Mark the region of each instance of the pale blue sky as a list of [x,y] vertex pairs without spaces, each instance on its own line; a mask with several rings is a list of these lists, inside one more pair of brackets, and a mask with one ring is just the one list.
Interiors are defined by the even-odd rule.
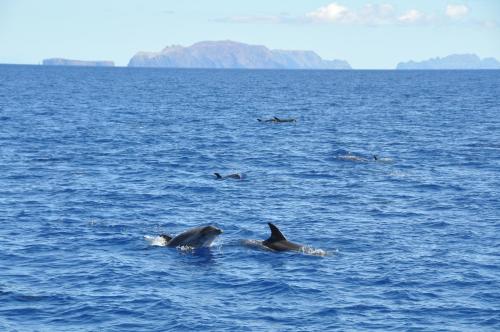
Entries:
[[48,57],[62,57],[89,60],[113,60],[118,65],[125,65],[137,51],[157,51],[171,44],[189,45],[202,40],[231,40],[264,45],[270,48],[314,50],[325,59],[345,59],[355,68],[394,68],[398,61],[418,60],[455,53],[475,53],[482,57],[494,57],[500,60],[500,0],[398,0],[325,0],[257,0],[247,1],[225,0],[107,0],[70,1],[66,0],[0,0],[0,63],[14,63],[35,64]]

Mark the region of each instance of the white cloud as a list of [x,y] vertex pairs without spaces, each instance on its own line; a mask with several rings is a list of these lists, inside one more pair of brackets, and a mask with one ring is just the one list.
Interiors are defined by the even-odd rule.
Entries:
[[469,9],[466,5],[460,4],[448,4],[444,14],[438,15],[434,13],[427,13],[411,7],[404,11],[397,11],[393,5],[389,4],[367,4],[358,8],[350,8],[346,5],[335,2],[333,2],[306,13],[298,16],[294,16],[287,13],[272,15],[247,15],[233,16],[216,19],[216,22],[257,24],[257,23],[280,24],[299,24],[322,23],[349,25],[380,26],[387,25],[397,25],[402,26],[407,25],[426,24],[430,24],[442,22],[444,17],[455,19],[462,18],[469,13]]
[[469,9],[466,5],[460,4],[448,4],[446,8],[445,14],[449,17],[454,19],[458,19],[463,17],[468,14],[469,10]]
[[397,18],[398,21],[404,23],[416,23],[425,19],[425,15],[421,12],[415,9],[411,9],[402,15]]
[[414,24],[429,19],[429,17],[423,13],[415,9],[410,10],[403,14],[398,15],[392,5],[388,4],[368,4],[357,10],[350,9],[336,3],[332,3],[328,5],[306,14],[306,18],[311,22],[322,22],[342,24],[371,25],[407,24]]
[[332,3],[328,5],[320,8],[312,12],[306,14],[306,17],[314,21],[335,22],[343,22],[349,19],[347,18],[353,14],[345,7],[334,3]]

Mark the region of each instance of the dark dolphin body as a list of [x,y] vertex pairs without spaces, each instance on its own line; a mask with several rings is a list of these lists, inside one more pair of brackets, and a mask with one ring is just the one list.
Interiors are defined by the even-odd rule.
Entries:
[[216,227],[208,225],[210,226],[203,226],[190,229],[174,237],[164,234],[159,235],[165,239],[168,247],[173,247],[186,246],[194,248],[207,247],[215,240],[215,238],[223,232],[222,230]]
[[277,227],[271,223],[268,223],[271,231],[271,236],[266,240],[262,242],[263,245],[273,250],[280,251],[302,251],[305,246],[288,241],[285,237]]
[[281,119],[277,117],[274,117],[271,119],[264,120],[260,119],[256,119],[260,122],[268,122],[279,123],[283,123],[296,122],[296,119],[292,118],[285,119]]
[[296,119],[292,118],[284,119],[280,119],[276,117],[274,117],[273,120],[278,123],[294,122],[296,122]]
[[218,173],[214,173],[214,174],[218,180],[226,179],[230,178],[231,179],[242,179],[242,177],[241,175],[237,173],[231,174],[224,176],[222,176]]

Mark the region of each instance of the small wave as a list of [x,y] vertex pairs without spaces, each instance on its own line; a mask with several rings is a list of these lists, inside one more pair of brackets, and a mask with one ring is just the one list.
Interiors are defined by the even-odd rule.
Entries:
[[377,161],[376,159],[375,161],[379,163],[384,163],[389,164],[394,162],[395,161],[391,158],[387,157],[378,157]]
[[365,158],[351,154],[344,154],[346,155],[341,155],[337,156],[337,159],[345,161],[360,162],[365,162],[369,161]]
[[394,162],[395,161],[391,158],[387,157],[382,157],[375,155],[369,156],[365,156],[354,154],[350,152],[346,152],[348,153],[338,153],[336,159],[345,161],[360,162],[373,162],[385,164],[389,164]]
[[426,190],[438,191],[444,188],[440,185],[439,184],[425,183],[423,184],[419,184],[414,186],[414,187],[419,189]]
[[437,221],[433,222],[430,222],[426,223],[427,226],[431,228],[445,228],[451,226],[451,224],[447,222],[443,221]]
[[401,178],[405,178],[410,176],[409,174],[401,171],[394,171],[390,173],[389,174],[390,177]]

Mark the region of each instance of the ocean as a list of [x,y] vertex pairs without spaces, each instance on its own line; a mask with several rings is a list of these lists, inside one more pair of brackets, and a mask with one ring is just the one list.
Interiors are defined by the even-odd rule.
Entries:
[[[500,331],[500,71],[338,71],[204,70],[54,67],[1,65],[0,78],[0,331]],[[225,230],[209,249],[183,250],[154,245],[150,240],[162,233],[177,234],[189,228],[209,224]],[[275,252],[244,245],[244,240],[265,240],[269,235],[268,221],[277,225],[288,239],[327,254]],[[215,180],[213,173],[242,173],[243,179]],[[257,122],[274,117],[297,119],[294,123]]]

